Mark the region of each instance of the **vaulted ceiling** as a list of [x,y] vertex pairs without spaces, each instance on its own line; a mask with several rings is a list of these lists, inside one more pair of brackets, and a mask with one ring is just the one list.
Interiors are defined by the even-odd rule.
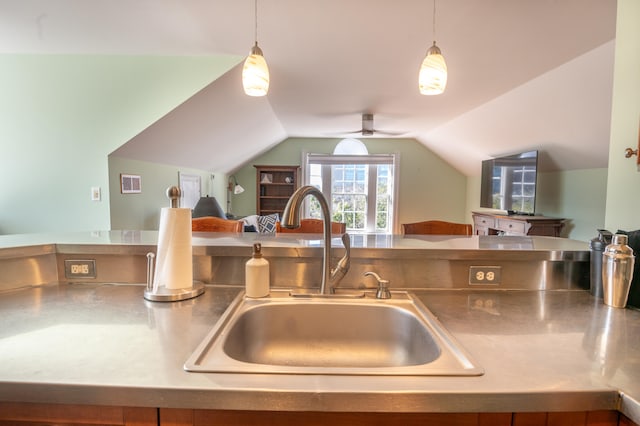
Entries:
[[[361,113],[374,113],[374,128],[414,138],[466,175],[478,175],[481,159],[528,149],[541,149],[549,171],[607,167],[615,36],[616,2],[611,0],[444,0],[436,3],[436,39],[449,67],[449,82],[444,95],[424,97],[417,92],[417,71],[426,51],[433,41],[433,2],[421,0],[258,0],[258,39],[271,71],[271,88],[266,98],[251,98],[243,95],[240,77],[242,62],[254,41],[254,2],[250,0],[0,0],[0,52],[157,55],[220,55],[237,57],[237,65],[197,94],[118,149],[117,154],[132,158],[226,173],[288,137],[363,137],[349,132],[361,129]],[[379,133],[370,137],[390,137]]]

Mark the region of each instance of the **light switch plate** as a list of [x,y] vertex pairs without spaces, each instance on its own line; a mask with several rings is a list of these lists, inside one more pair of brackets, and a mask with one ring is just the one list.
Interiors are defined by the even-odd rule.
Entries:
[[101,199],[101,191],[100,187],[92,187],[91,190],[91,200],[94,201],[100,201]]

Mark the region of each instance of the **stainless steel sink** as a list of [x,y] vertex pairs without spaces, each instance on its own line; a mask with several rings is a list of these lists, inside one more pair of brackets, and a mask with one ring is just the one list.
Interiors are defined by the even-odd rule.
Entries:
[[392,299],[382,300],[371,298],[306,298],[292,297],[286,292],[274,292],[266,299],[246,299],[243,292],[238,296],[185,364],[186,371],[201,372],[367,375],[480,375],[484,372],[470,357],[419,300],[409,293],[394,291]]

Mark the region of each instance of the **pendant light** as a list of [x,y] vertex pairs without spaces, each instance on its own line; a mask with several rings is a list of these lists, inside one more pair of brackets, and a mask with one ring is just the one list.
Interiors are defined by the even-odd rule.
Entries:
[[262,51],[258,46],[257,37],[257,28],[258,24],[257,11],[257,0],[254,0],[255,16],[255,43],[250,52],[250,55],[246,58],[243,69],[242,76],[243,85],[245,93],[250,96],[265,96],[269,88],[269,72],[267,64]]
[[445,61],[440,50],[436,45],[435,36],[435,27],[436,15],[435,0],[433,2],[433,45],[427,51],[419,72],[419,89],[421,94],[426,95],[437,95],[443,93],[445,89],[447,81],[447,69]]

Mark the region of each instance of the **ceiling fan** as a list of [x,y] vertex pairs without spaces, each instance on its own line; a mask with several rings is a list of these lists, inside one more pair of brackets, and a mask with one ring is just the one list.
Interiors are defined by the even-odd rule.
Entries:
[[371,113],[362,113],[362,129],[355,131],[347,132],[347,134],[360,134],[363,136],[373,136],[374,134],[392,136],[397,136],[407,133],[405,132],[396,132],[374,129],[374,115]]

